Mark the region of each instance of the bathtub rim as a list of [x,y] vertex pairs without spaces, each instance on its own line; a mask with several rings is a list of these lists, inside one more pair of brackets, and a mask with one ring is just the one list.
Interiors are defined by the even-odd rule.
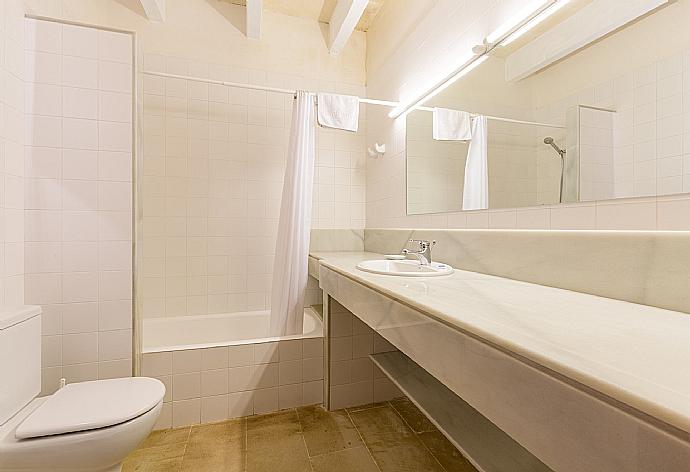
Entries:
[[[224,341],[212,343],[181,344],[147,348],[143,342],[144,338],[142,330],[142,348],[141,355],[145,354],[209,348],[255,344],[293,340],[323,338],[323,321],[316,310],[312,307],[305,307],[305,314],[310,313],[317,322],[317,328],[314,332],[307,334],[301,334],[285,336],[252,338],[234,341]],[[160,321],[173,319],[198,318],[208,319],[213,318],[219,318],[240,313],[253,313],[251,312],[236,312],[232,313],[223,313],[199,315],[184,315],[173,317],[159,317],[146,319],[142,320],[142,329],[146,321]],[[265,312],[265,310],[260,310],[260,312]]]

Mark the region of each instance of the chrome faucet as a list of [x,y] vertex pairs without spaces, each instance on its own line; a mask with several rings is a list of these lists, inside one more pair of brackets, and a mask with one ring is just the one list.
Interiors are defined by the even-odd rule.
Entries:
[[410,238],[409,242],[414,243],[419,243],[420,251],[411,251],[407,249],[403,249],[402,254],[407,255],[412,255],[417,257],[421,265],[427,265],[431,264],[432,260],[431,252],[433,247],[436,243],[436,241],[419,240],[411,239]]

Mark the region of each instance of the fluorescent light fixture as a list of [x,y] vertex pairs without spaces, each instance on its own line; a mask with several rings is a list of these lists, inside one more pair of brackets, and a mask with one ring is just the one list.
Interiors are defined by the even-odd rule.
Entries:
[[462,66],[452,75],[436,86],[432,88],[430,92],[413,102],[404,105],[400,105],[392,110],[388,116],[391,118],[396,118],[400,116],[404,116],[408,114],[416,108],[440,93],[461,78],[476,68],[490,57],[485,54],[481,55],[475,55],[464,61]]
[[540,13],[510,35],[501,42],[501,46],[507,46],[519,38],[545,20],[554,14],[567,4],[569,3],[569,0],[560,0],[546,8]]
[[487,36],[486,41],[490,44],[497,44],[514,30],[526,21],[548,5],[554,3],[554,0],[534,0],[529,2],[526,6],[521,9],[512,17]]
[[398,105],[387,115],[391,118],[398,118],[407,114],[444,90],[488,59],[488,55],[497,45],[505,45],[515,40],[562,8],[570,0],[531,0],[527,5],[518,11],[515,15],[486,37],[483,50],[476,45],[453,75],[448,77],[432,88],[424,95],[414,101]]

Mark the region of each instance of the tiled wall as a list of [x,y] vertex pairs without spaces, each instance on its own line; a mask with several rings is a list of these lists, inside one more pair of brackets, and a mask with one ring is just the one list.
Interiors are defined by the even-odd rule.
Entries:
[[132,100],[133,86],[132,63],[132,35],[48,21],[26,19],[26,147],[25,216],[26,302],[43,306],[43,394],[54,391],[62,376],[70,382],[132,375]]
[[0,305],[24,304],[24,193],[23,189],[24,167],[24,110],[23,89],[24,67],[24,37],[23,6],[21,0],[3,0],[0,4]]
[[[551,136],[560,147],[566,144],[564,129],[536,126],[489,120],[488,150],[489,202],[491,208],[512,208],[557,203],[559,198],[560,172],[560,158],[551,147],[544,144],[544,137]],[[407,213],[420,214],[459,211],[462,206],[465,167],[468,144],[464,142],[442,141],[432,140],[432,114],[424,110],[408,114],[406,122],[406,171]]]
[[577,154],[579,158],[579,200],[584,201],[602,200],[627,196],[626,189],[633,186],[632,174],[621,172],[614,162],[614,126],[615,112],[586,107],[578,107],[579,118]]
[[397,349],[334,299],[330,298],[328,302],[329,346],[330,355],[329,362],[329,409],[333,410],[384,401],[401,396],[401,392],[379,368],[373,364],[369,355],[375,353],[389,352]]
[[[382,254],[397,254],[405,247],[410,239],[436,240],[433,255],[434,260],[448,264],[458,269],[481,273],[646,305],[690,313],[690,293],[685,289],[690,272],[690,232],[626,231],[553,231],[543,230],[515,231],[435,229],[365,229],[365,251]],[[635,274],[629,277],[620,277],[620,274]]]
[[[143,316],[152,317],[263,310],[269,308],[273,261],[293,100],[290,95],[234,88],[185,80],[142,76],[144,85],[142,206],[143,210]],[[313,209],[313,225],[317,228],[360,228],[364,226],[365,152],[364,132],[350,133],[319,128],[317,135],[317,155]],[[171,57],[149,54],[144,57],[144,69],[219,80],[290,88],[315,88],[317,84],[304,78],[216,64],[202,63]],[[364,87],[342,85],[332,86],[337,92],[361,95]],[[363,108],[359,126],[365,128],[366,116]]]
[[166,386],[166,395],[162,412],[157,424],[157,429],[212,422],[242,416],[265,413],[303,405],[320,404],[323,400],[323,338],[303,339],[222,347],[143,354],[143,375],[159,378]]
[[564,110],[575,103],[615,110],[612,127],[615,152],[613,171],[617,184],[616,197],[641,197],[674,194],[690,191],[690,165],[685,158],[690,152],[690,121],[686,118],[689,108],[685,104],[690,102],[690,49],[670,56],[662,56],[653,62],[615,76],[539,108],[536,112],[540,118],[555,119],[564,115]]
[[468,142],[434,140],[432,133],[432,113],[424,111],[419,111],[408,114],[406,122],[408,133],[406,137],[407,141],[407,211],[412,214],[459,210],[462,208],[462,202],[466,159],[468,148]]

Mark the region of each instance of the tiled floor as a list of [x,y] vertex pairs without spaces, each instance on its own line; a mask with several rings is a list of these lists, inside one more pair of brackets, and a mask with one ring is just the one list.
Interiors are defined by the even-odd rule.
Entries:
[[266,415],[249,417],[208,425],[202,425],[155,432],[125,461],[123,472],[178,472],[182,471],[275,472],[391,472],[405,471],[424,472],[477,472],[461,455],[406,398],[365,407],[329,412],[315,406],[288,410]]

